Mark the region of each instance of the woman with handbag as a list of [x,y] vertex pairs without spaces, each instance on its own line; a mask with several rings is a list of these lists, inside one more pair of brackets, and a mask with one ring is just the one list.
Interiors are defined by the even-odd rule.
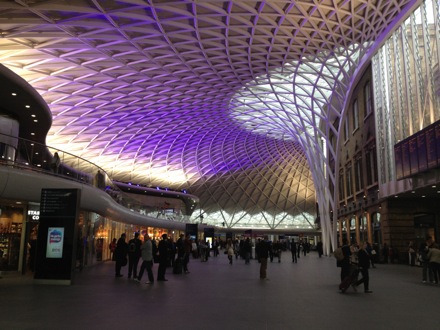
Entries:
[[228,239],[226,246],[226,250],[229,261],[229,264],[232,265],[233,258],[234,252],[234,245],[231,239]]

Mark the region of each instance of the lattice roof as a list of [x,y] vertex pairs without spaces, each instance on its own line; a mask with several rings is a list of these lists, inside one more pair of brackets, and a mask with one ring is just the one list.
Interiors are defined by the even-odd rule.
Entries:
[[0,62],[28,81],[40,93],[51,109],[54,121],[47,137],[47,144],[85,158],[104,168],[114,179],[188,190],[199,197],[207,222],[226,222],[228,226],[246,225],[261,227],[308,227],[316,215],[316,166],[314,157],[320,140],[328,132],[320,130],[341,114],[330,103],[343,104],[344,92],[360,58],[411,0],[378,1],[374,0],[254,1],[187,0],[179,1],[104,0],[32,1],[0,1]]

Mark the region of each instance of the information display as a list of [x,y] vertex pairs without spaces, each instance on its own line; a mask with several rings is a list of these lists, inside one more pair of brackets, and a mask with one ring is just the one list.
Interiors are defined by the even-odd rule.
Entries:
[[396,144],[394,148],[396,175],[397,180],[410,177],[415,175],[440,166],[440,121],[437,122]]
[[46,252],[46,258],[62,258],[63,254],[64,232],[64,228],[62,227],[49,227],[48,230],[48,234]]

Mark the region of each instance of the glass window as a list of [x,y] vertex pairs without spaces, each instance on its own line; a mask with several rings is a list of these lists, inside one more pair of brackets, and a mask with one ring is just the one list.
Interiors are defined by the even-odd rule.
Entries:
[[366,154],[366,164],[367,182],[367,186],[370,186],[377,182],[378,178],[377,177],[378,173],[377,168],[377,158],[375,148],[372,149],[367,151]]
[[343,172],[341,171],[339,175],[339,200],[342,201],[344,200],[344,181]]
[[351,165],[349,165],[346,170],[346,188],[347,196],[351,196],[353,194],[352,189],[352,182],[351,178],[352,174],[352,169]]
[[364,89],[364,104],[365,110],[364,117],[366,117],[372,113],[372,103],[371,90],[370,83],[369,81],[365,84]]
[[350,219],[350,230],[352,230],[356,229],[356,220],[354,217]]
[[344,123],[344,141],[348,141],[349,137],[349,122],[347,117]]
[[355,186],[356,192],[360,191],[363,187],[362,182],[362,157],[361,159],[360,157],[356,159],[355,166]]
[[354,100],[353,105],[352,112],[353,110],[353,132],[357,130],[359,127],[359,112],[358,99]]

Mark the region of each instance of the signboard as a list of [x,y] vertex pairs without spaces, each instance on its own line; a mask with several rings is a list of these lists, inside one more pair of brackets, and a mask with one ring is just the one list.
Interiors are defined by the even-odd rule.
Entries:
[[36,264],[34,276],[36,283],[49,284],[71,284],[76,262],[76,258],[78,222],[80,191],[79,189],[42,189],[39,216],[39,222],[36,255]]
[[198,226],[197,224],[193,224],[187,223],[185,226],[185,236],[189,234],[191,237],[191,239],[197,239],[198,235]]

